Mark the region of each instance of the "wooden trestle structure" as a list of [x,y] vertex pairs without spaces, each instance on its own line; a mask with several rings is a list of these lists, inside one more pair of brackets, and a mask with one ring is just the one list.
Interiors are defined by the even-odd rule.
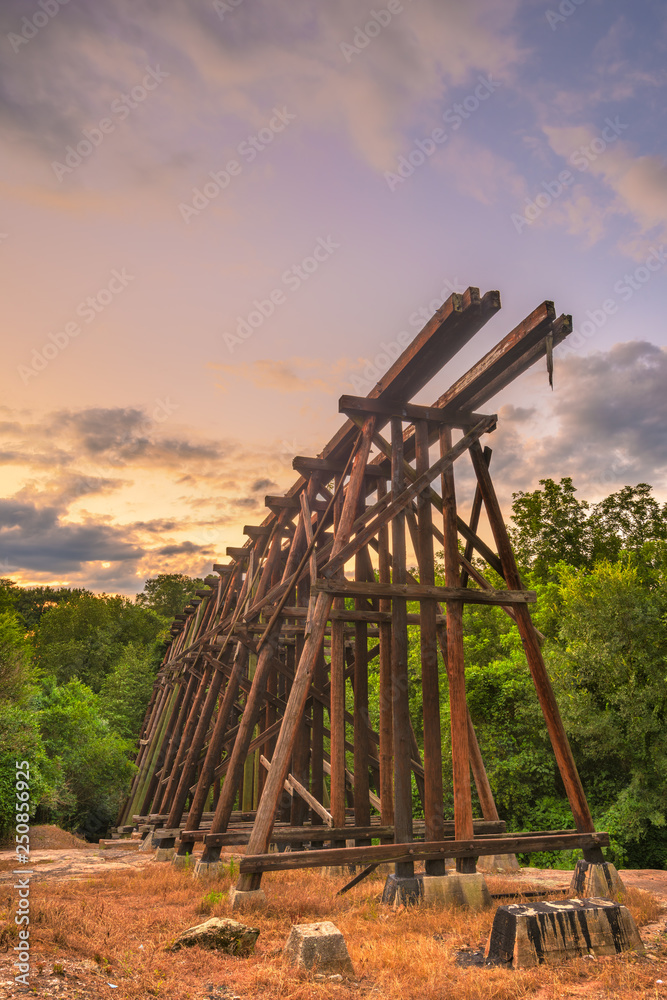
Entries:
[[[287,868],[394,862],[398,876],[410,877],[419,859],[429,874],[444,874],[445,857],[455,857],[458,871],[474,871],[477,856],[581,847],[587,860],[600,862],[609,837],[595,829],[545,666],[528,607],[536,595],[523,589],[489,470],[490,451],[480,441],[496,427],[496,417],[478,410],[571,333],[571,316],[556,317],[553,302],[544,302],[429,407],[410,401],[500,309],[499,293],[470,288],[444,303],[366,397],[342,396],[338,409],[349,417],[317,457],[295,457],[293,465],[300,477],[284,496],[267,496],[268,514],[260,525],[245,527],[246,545],[227,549],[230,562],[215,566],[206,588],[176,618],[144,721],[133,787],[119,819],[122,825],[150,824],[154,844],[188,855],[197,841],[205,841],[203,861],[214,862],[225,845],[246,844],[238,889],[257,889],[263,872]],[[498,605],[516,623],[577,829],[507,835],[495,804],[465,700],[462,618],[464,602]],[[446,664],[450,704],[454,821],[443,819],[443,778],[438,651]],[[419,625],[423,700],[423,754],[419,747],[409,713],[408,625]],[[455,497],[454,464],[468,452],[478,482],[468,522],[460,516]],[[377,657],[380,695],[378,731],[369,722],[368,667]],[[495,589],[479,571],[479,557],[505,580],[506,589]],[[434,551],[444,549],[445,586],[435,586]],[[409,574],[406,558],[406,531],[417,556],[418,575]],[[481,540],[479,524],[485,511],[497,551]],[[413,820],[412,776],[423,806],[424,820]],[[483,817],[473,820],[471,771]],[[419,614],[408,613],[408,602],[419,602]]]

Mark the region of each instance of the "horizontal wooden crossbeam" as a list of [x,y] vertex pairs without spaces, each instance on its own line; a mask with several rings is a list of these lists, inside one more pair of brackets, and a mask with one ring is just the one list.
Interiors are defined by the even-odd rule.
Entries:
[[[343,460],[339,460],[325,459],[317,457],[296,456],[293,460],[292,467],[306,477],[313,473],[320,472],[332,475],[343,472],[346,464]],[[388,473],[380,465],[366,465],[365,475],[378,478],[386,478]]]
[[346,597],[399,598],[417,601],[421,600],[458,601],[475,604],[509,605],[513,604],[536,603],[536,591],[500,590],[488,591],[469,588],[455,588],[418,584],[384,584],[359,581],[335,580],[326,580],[318,579],[312,586],[313,590]]
[[542,832],[481,837],[467,841],[446,840],[429,842],[331,849],[274,854],[247,856],[240,860],[240,874],[258,874],[275,871],[356,864],[426,860],[436,858],[453,858],[563,850],[609,846],[609,834],[604,832],[588,833],[563,833]]
[[438,425],[446,424],[454,428],[467,429],[485,418],[484,414],[460,410],[456,412],[446,411],[441,408],[409,403],[401,403],[348,395],[342,395],[339,399],[339,412],[360,414],[365,416],[370,414],[390,417],[395,416],[407,421],[423,420]]
[[[305,842],[316,843],[339,840],[388,839],[394,836],[394,825],[382,825],[379,821],[366,826],[347,826],[334,828],[326,826],[303,826],[288,828],[276,825],[271,836],[271,842],[288,844]],[[164,835],[178,836],[185,842],[194,842],[205,841],[214,846],[224,846],[243,845],[248,843],[250,834],[250,826],[242,830],[232,830],[214,835],[206,830],[184,830],[168,831]],[[474,835],[504,834],[506,825],[504,821],[474,820]],[[414,834],[418,837],[423,836],[425,824],[423,820],[414,819],[413,824]],[[454,834],[454,821],[444,821],[444,832]]]

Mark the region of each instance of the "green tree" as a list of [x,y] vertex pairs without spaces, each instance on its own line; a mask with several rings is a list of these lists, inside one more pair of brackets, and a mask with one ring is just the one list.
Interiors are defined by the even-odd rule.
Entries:
[[0,612],[15,611],[15,603],[20,588],[9,578],[0,577]]
[[141,607],[124,597],[103,595],[95,596],[84,594],[71,601],[64,602],[44,612],[35,636],[35,646],[39,666],[43,673],[54,676],[60,684],[72,679],[80,679],[94,691],[99,691],[104,678],[119,660],[124,649],[130,643],[147,647],[153,647],[166,639],[166,625],[164,619],[152,609]]
[[32,816],[40,800],[52,801],[57,780],[57,769],[52,768],[46,756],[37,718],[33,710],[32,701],[34,690],[31,658],[32,652],[18,616],[12,612],[0,612],[0,836],[5,837],[14,827],[16,807],[16,761],[28,761],[30,774],[30,801],[29,811]]
[[151,648],[131,643],[123,649],[119,659],[111,671],[102,681],[99,699],[100,712],[115,733],[130,740],[137,738],[151,694],[157,666],[156,658]]
[[28,630],[34,630],[39,624],[42,616],[47,610],[65,602],[73,601],[82,596],[93,597],[92,592],[84,589],[56,588],[45,586],[18,588],[15,598],[15,609],[24,622]]
[[557,483],[551,479],[540,480],[541,488],[528,493],[521,491],[513,494],[511,538],[519,564],[524,569],[532,569],[536,578],[542,581],[554,579],[554,568],[557,563],[564,562],[576,567],[589,565],[593,544],[591,527],[588,515],[590,504],[575,497],[576,490],[570,477],[564,477]]
[[[667,815],[667,590],[657,573],[652,581],[643,580],[635,562],[627,560],[614,563],[601,562],[591,571],[561,569],[563,613],[559,646],[553,648],[550,659],[568,730],[592,807],[621,843],[639,842],[652,830],[666,830]],[[667,864],[667,837],[664,838],[664,859]]]
[[46,754],[61,771],[63,784],[59,798],[48,810],[54,818],[68,826],[77,828],[92,836],[106,829],[115,816],[120,799],[126,793],[135,770],[128,757],[133,743],[111,731],[109,724],[102,714],[98,697],[79,680],[71,680],[59,687],[52,678],[45,678],[37,700],[38,717]]
[[653,487],[641,482],[636,487],[626,486],[594,506],[590,518],[593,535],[593,560],[603,558],[615,561],[622,552],[639,552],[647,541],[667,539],[667,504],[661,506],[651,495]]
[[166,617],[171,618],[182,611],[185,606],[195,594],[196,589],[203,589],[205,585],[204,580],[176,573],[172,574],[160,574],[156,577],[147,579],[143,591],[136,596],[136,604],[142,607],[149,608]]

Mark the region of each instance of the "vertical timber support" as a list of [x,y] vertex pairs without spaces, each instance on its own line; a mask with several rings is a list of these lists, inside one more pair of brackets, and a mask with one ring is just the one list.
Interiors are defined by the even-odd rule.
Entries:
[[[466,698],[463,641],[463,605],[461,601],[446,601],[447,649],[449,673],[451,731],[455,825],[455,839],[460,840],[472,840],[474,836],[473,824],[468,735],[468,714]],[[457,517],[453,466],[444,470],[441,477],[443,506],[445,571],[446,587],[460,587]],[[445,455],[452,447],[451,427],[443,426],[440,431],[440,443],[441,455]],[[475,857],[456,859],[457,872],[474,872],[476,868]]]
[[[578,832],[594,832],[595,827],[567,737],[530,614],[526,605],[518,604],[515,609],[517,625],[559,769]],[[508,587],[512,589],[521,589],[521,582],[514,555],[488,468],[480,446],[477,441],[470,448],[471,459],[480,488]],[[584,859],[593,863],[602,863],[604,859],[600,847],[584,849]]]
[[[421,600],[420,605],[420,643],[422,679],[424,765],[424,790],[425,840],[438,841],[444,839],[443,793],[439,676],[438,672],[437,605],[436,600]],[[430,490],[419,495],[417,502],[417,515],[419,582],[425,585],[435,585],[435,571]],[[428,424],[423,420],[415,423],[416,472],[419,476],[429,468],[429,447]],[[445,875],[445,862],[444,858],[425,861],[425,871],[427,875]]]
[[[411,723],[409,709],[407,602],[404,598],[393,598],[392,603],[392,672],[394,787],[394,843],[410,843],[413,838],[411,761],[413,753]],[[406,560],[405,513],[401,511],[391,520],[393,584],[401,584],[407,581]],[[403,453],[403,434],[401,418],[391,417],[392,470],[392,494],[397,497],[404,487]],[[395,863],[395,875],[399,878],[411,878],[414,874],[414,863],[409,860]]]
[[[332,596],[319,592],[315,605],[311,625],[295,674],[270,770],[266,782],[247,849],[248,855],[264,853],[268,850],[276,810],[287,773],[298,724],[303,715],[316,664],[321,651],[327,621],[332,607]],[[360,496],[363,488],[365,467],[368,460],[375,423],[375,417],[369,417],[364,423],[356,451],[338,528],[331,555],[332,560],[349,540]],[[242,875],[236,889],[242,892],[258,889],[261,883],[261,875]]]

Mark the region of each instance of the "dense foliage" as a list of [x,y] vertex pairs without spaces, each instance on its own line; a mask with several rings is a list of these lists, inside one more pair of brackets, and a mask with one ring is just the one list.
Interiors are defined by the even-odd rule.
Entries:
[[31,815],[39,821],[53,821],[97,837],[114,821],[120,800],[126,792],[135,768],[131,761],[158,664],[162,658],[172,604],[180,593],[183,607],[200,582],[175,573],[148,580],[144,592],[134,601],[119,596],[95,595],[88,591],[48,587],[20,588],[12,580],[0,579],[0,837],[10,831],[14,814],[14,760],[30,760]]
[[[539,592],[533,620],[544,637],[543,652],[597,827],[611,832],[613,860],[634,867],[667,867],[667,505],[661,507],[646,484],[625,488],[594,505],[578,498],[571,479],[541,481],[539,490],[515,494],[510,528],[525,586]],[[13,761],[31,760],[33,807],[39,815],[97,835],[111,822],[132,775],[131,757],[163,648],[168,621],[203,583],[172,573],[149,579],[136,601],[62,588],[21,588],[9,581],[0,581],[0,828],[5,832],[13,812]],[[510,830],[571,827],[573,823],[516,628],[501,608],[468,604],[463,615],[468,703],[498,807]],[[419,629],[410,625],[410,704],[417,740],[422,741]],[[453,815],[446,671],[440,662],[445,804],[448,816]],[[378,658],[371,659],[369,682],[371,724],[378,725]],[[563,854],[532,856],[533,863],[563,864]],[[415,811],[421,808],[414,788]]]

